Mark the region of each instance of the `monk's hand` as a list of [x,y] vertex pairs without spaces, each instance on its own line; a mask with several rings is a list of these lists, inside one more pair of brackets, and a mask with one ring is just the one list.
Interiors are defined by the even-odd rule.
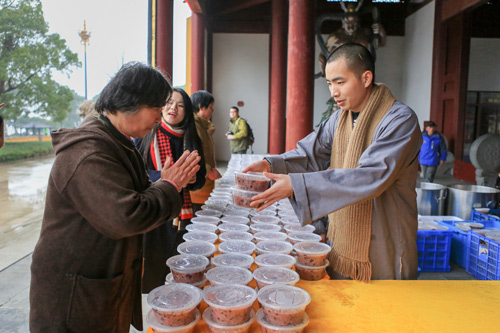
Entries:
[[176,185],[178,189],[185,187],[195,176],[200,167],[198,164],[201,158],[196,150],[192,152],[186,150],[176,162],[172,165],[170,165],[170,157],[167,158],[161,172],[161,179],[166,180],[172,182]]
[[293,189],[291,183],[290,177],[287,175],[264,172],[264,176],[265,176],[275,181],[275,183],[267,190],[251,198],[251,203],[250,205],[253,209],[258,207],[257,211],[260,211],[270,206],[276,202],[282,199],[290,197],[293,193]]
[[268,162],[265,160],[259,160],[261,161],[257,161],[249,165],[244,169],[242,171],[243,173],[250,172],[262,172],[266,171],[269,172],[270,170],[269,162]]

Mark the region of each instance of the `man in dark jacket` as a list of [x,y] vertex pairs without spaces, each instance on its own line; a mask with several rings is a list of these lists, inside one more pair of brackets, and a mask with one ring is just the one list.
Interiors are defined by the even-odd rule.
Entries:
[[437,169],[438,165],[442,165],[446,161],[447,153],[447,146],[444,137],[436,130],[437,126],[432,120],[425,123],[425,130],[423,133],[423,142],[419,156],[419,161],[423,176],[424,182],[433,182]]

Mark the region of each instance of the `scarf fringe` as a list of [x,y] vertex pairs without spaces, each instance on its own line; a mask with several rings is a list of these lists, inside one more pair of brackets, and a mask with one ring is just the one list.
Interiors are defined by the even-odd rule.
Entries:
[[333,250],[328,254],[328,259],[330,263],[330,267],[336,272],[341,275],[356,280],[364,282],[370,282],[372,269],[370,261],[364,262],[356,261],[342,256]]

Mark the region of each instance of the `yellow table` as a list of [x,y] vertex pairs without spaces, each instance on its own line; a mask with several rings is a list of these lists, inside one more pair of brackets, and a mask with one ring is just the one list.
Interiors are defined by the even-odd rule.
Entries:
[[[353,332],[500,332],[500,281],[373,281],[369,283],[341,280],[301,281],[295,285],[306,290],[310,293],[312,300],[306,310],[310,317],[310,321],[304,332],[308,333]],[[195,328],[195,332],[209,332],[207,325],[201,320]],[[249,332],[260,332],[260,326],[254,321]],[[254,305],[254,310],[259,309],[257,300]],[[201,312],[207,307],[202,301]]]

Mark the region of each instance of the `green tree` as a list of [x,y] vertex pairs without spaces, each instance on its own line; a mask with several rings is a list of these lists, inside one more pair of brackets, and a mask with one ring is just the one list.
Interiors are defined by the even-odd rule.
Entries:
[[15,119],[31,112],[43,117],[48,116],[54,121],[61,121],[65,119],[68,112],[71,112],[70,104],[74,97],[70,89],[55,82],[52,78],[52,71],[59,71],[67,75],[71,73],[72,68],[81,66],[76,53],[71,52],[66,43],[58,34],[48,34],[48,26],[43,16],[42,6],[39,0],[0,0],[0,103],[5,103],[2,113],[5,119]]

